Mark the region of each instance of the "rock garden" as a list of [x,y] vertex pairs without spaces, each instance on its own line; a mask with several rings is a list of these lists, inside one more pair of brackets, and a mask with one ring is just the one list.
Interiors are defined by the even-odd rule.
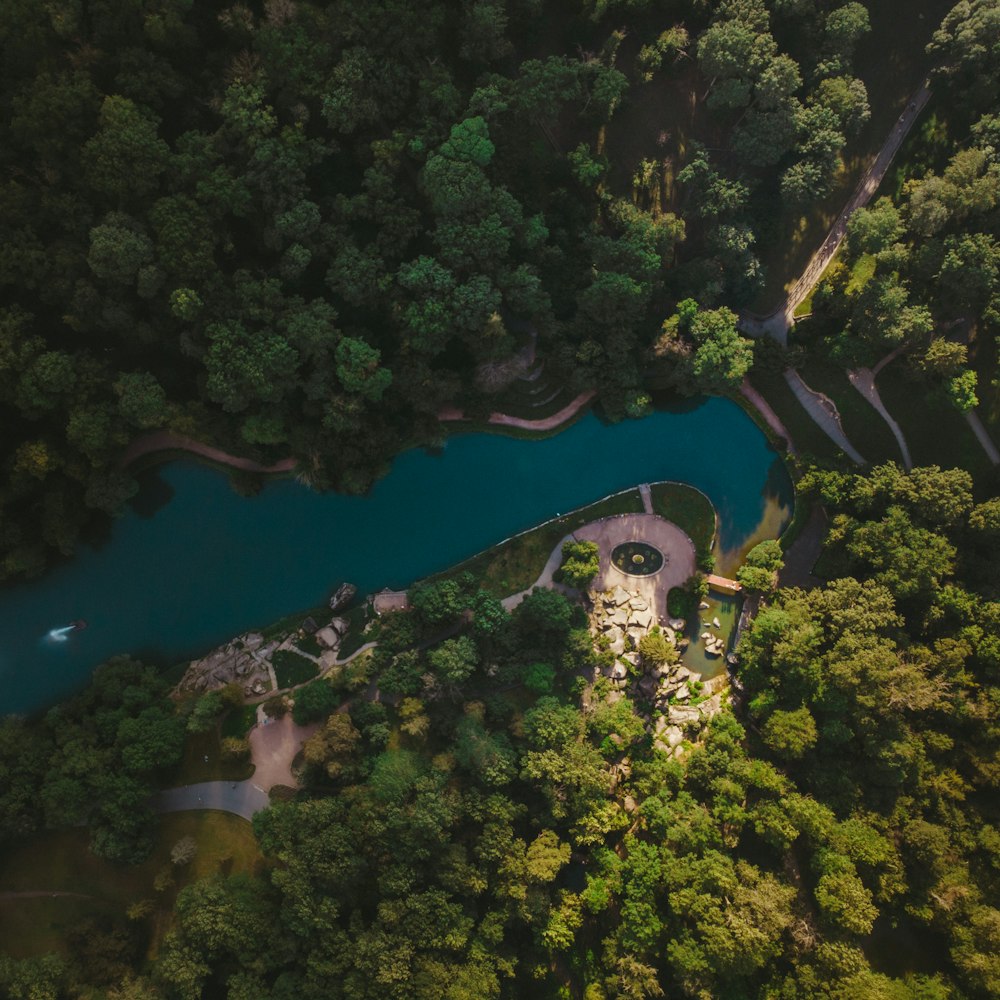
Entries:
[[[648,708],[647,727],[660,749],[679,755],[683,753],[683,742],[694,738],[707,721],[722,708],[727,683],[725,675],[705,681],[678,662],[680,653],[690,642],[683,634],[686,622],[678,618],[660,618],[641,594],[618,585],[613,591],[591,592],[590,626],[597,649],[606,654],[601,674],[610,685],[609,699],[616,700],[626,693],[633,698],[638,709]],[[722,638],[715,636],[713,642],[723,643]]]

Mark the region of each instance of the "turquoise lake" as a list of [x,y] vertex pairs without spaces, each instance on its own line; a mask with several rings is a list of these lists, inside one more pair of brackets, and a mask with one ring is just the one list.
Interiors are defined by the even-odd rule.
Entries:
[[[97,664],[116,653],[130,653],[166,665],[194,656],[243,631],[320,603],[345,579],[355,583],[362,595],[386,586],[399,588],[451,565],[516,532],[640,482],[675,479],[697,486],[711,498],[721,518],[717,550],[723,570],[750,541],[776,535],[789,516],[792,490],[785,466],[753,423],[732,401],[714,398],[610,426],[591,413],[554,437],[534,441],[489,434],[454,434],[441,452],[407,451],[396,458],[389,473],[364,497],[317,493],[292,480],[271,481],[256,498],[242,498],[231,489],[224,474],[193,462],[172,462],[143,474],[143,499],[158,498],[158,504],[138,503],[113,524],[107,541],[96,547],[81,545],[76,556],[36,581],[0,591],[0,713],[31,712],[57,700],[83,683]],[[47,633],[76,619],[86,619],[89,627],[55,643]]]

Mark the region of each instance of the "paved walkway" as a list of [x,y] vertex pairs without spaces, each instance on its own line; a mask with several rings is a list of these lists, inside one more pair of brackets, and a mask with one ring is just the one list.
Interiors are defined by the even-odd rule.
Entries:
[[[682,585],[696,570],[696,556],[693,543],[678,526],[652,513],[613,515],[582,526],[564,537],[553,550],[538,578],[529,588],[505,598],[502,603],[508,611],[513,610],[535,587],[545,587],[569,595],[577,595],[577,591],[554,582],[553,575],[562,563],[562,545],[566,540],[592,541],[597,544],[601,569],[590,587],[596,591],[611,590],[620,585],[631,591],[638,591],[660,618],[665,616],[667,595],[671,588]],[[665,565],[657,574],[644,577],[627,575],[615,568],[611,561],[611,552],[617,545],[628,541],[645,541],[659,549],[665,555]]]
[[639,485],[638,489],[643,505],[645,513],[650,514],[654,513],[651,495],[651,490],[649,484],[644,483]]
[[784,566],[779,572],[779,586],[812,589],[822,585],[823,581],[812,574],[813,569],[820,556],[827,532],[828,518],[825,510],[819,503],[815,503],[808,521],[796,539],[784,554]]
[[745,377],[739,388],[739,393],[753,405],[767,424],[777,435],[785,440],[788,452],[791,456],[797,454],[790,434],[780,419],[764,398],[750,383]]
[[785,378],[796,397],[815,422],[839,448],[840,447],[856,464],[863,465],[867,463],[852,445],[843,430],[835,404],[826,396],[811,389],[794,369],[789,369],[784,373]]
[[901,452],[904,468],[908,471],[914,468],[908,446],[901,428],[885,407],[881,399],[875,383],[875,372],[868,368],[860,368],[848,372],[848,379],[854,387],[871,405],[882,417],[894,435]]
[[853,194],[835,221],[820,247],[812,257],[800,277],[793,283],[784,299],[772,313],[765,317],[746,315],[741,318],[741,329],[752,335],[768,334],[783,345],[787,344],[787,333],[794,320],[795,309],[805,300],[836,253],[846,233],[847,224],[852,214],[867,203],[876,192],[896,153],[931,96],[928,85],[925,81],[912,97],[883,143],[878,153],[863,175]]
[[577,595],[577,591],[564,585],[556,583],[553,578],[555,573],[562,564],[562,546],[566,541],[575,540],[577,536],[573,532],[563,537],[555,547],[546,562],[539,576],[529,588],[506,597],[501,602],[506,610],[511,611],[535,588],[539,587],[556,590],[567,595]]
[[238,782],[213,781],[179,787],[162,791],[153,797],[151,804],[158,812],[172,812],[198,810],[218,810],[238,815],[249,821],[257,813],[268,807],[269,799],[268,794],[251,780]]
[[[297,788],[297,782],[291,771],[292,762],[306,740],[319,729],[319,723],[302,726],[296,726],[290,713],[278,719],[261,722],[251,729],[249,736],[252,760],[255,766],[253,781],[256,786],[266,792],[277,785]],[[258,709],[258,719],[263,712]]]
[[992,464],[996,465],[1000,464],[1000,453],[980,419],[975,410],[969,410],[965,415],[967,422],[983,448]]

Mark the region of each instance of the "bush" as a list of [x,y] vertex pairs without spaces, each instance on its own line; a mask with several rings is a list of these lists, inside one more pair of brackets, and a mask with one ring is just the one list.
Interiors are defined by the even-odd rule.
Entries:
[[282,695],[276,695],[267,699],[263,704],[263,711],[269,718],[276,719],[283,717],[289,711],[289,703],[287,698]]
[[236,761],[248,759],[250,752],[250,748],[249,741],[241,738],[230,737],[222,740],[220,747],[220,753],[223,760],[230,761]]
[[321,679],[307,685],[296,692],[294,706],[292,710],[293,719],[296,725],[305,725],[311,722],[326,718],[339,706],[341,698],[328,681]]
[[598,573],[600,567],[598,551],[598,547],[595,543],[587,541],[566,541],[562,547],[563,562],[560,570],[562,581],[566,584],[577,589],[584,590]]

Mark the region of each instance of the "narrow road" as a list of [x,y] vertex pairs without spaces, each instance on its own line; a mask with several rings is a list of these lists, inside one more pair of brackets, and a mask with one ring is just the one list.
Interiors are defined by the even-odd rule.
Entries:
[[787,345],[787,333],[794,320],[795,309],[805,300],[836,253],[844,238],[848,221],[853,213],[868,202],[877,190],[899,148],[930,98],[931,94],[926,80],[911,98],[889,133],[874,160],[865,171],[854,192],[838,216],[820,247],[811,258],[802,274],[793,283],[784,299],[772,313],[764,317],[749,315],[741,316],[741,328],[750,335],[768,334],[783,345]]
[[835,444],[839,447],[857,464],[862,465],[867,463],[852,445],[843,430],[835,404],[827,397],[811,389],[794,369],[789,369],[784,373],[785,378],[796,397],[814,421]]
[[269,796],[250,780],[237,782],[213,781],[164,790],[155,795],[150,803],[157,812],[171,812],[201,810],[216,810],[235,814],[249,821],[256,814],[269,806]]
[[975,410],[969,410],[965,415],[967,421],[993,465],[1000,465],[1000,453],[988,433]]
[[908,446],[901,428],[885,407],[881,399],[875,383],[875,372],[868,368],[860,368],[848,372],[848,378],[853,386],[871,405],[882,417],[892,432],[900,449],[904,467],[908,472],[914,467]]

